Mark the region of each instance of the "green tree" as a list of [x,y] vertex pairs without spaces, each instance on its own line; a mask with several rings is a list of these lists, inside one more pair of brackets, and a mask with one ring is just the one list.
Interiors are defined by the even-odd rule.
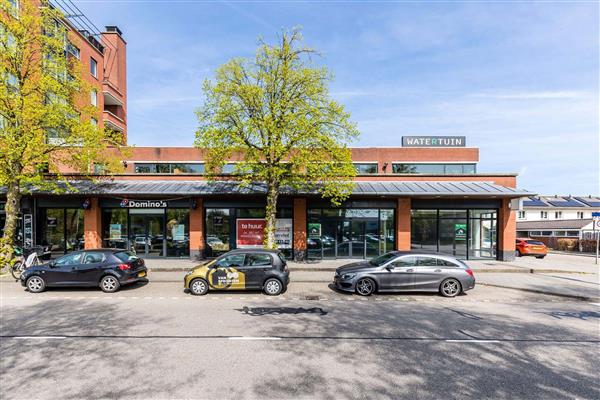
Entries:
[[196,134],[196,146],[205,150],[206,169],[210,180],[217,179],[222,166],[233,156],[237,161],[234,172],[242,185],[261,182],[266,185],[267,204],[266,209],[265,248],[276,248],[275,235],[276,207],[281,190],[314,189],[337,205],[351,193],[355,171],[351,161],[351,152],[347,145],[358,137],[358,132],[344,107],[329,97],[328,84],[332,78],[325,67],[316,66],[312,61],[315,51],[302,45],[302,38],[298,30],[283,32],[277,44],[271,45],[261,42],[254,59],[234,58],[217,69],[214,82],[207,80],[204,84],[205,103],[197,112],[200,124]]
[[122,138],[114,132],[105,131],[97,127],[98,110],[90,104],[92,86],[83,79],[82,69],[78,59],[70,55],[73,46],[79,47],[80,37],[66,28],[63,15],[46,0],[28,0],[19,2],[0,0],[0,186],[6,190],[6,218],[0,255],[3,267],[12,254],[22,195],[33,187],[56,192],[64,188],[61,170],[87,174],[93,172],[94,165],[102,164],[107,171],[117,170],[120,166],[117,157],[118,151],[106,151],[107,147],[120,148]]

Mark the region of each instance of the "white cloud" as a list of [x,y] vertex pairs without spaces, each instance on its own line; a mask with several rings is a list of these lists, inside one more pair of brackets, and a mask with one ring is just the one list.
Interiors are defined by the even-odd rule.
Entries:
[[592,93],[580,91],[532,91],[534,92],[494,93],[478,93],[471,95],[474,97],[487,98],[505,100],[530,100],[573,99],[578,98],[591,97]]

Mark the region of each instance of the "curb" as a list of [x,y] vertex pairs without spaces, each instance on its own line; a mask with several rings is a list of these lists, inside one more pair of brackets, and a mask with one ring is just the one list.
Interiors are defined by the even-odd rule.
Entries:
[[600,297],[594,297],[575,295],[559,293],[541,290],[533,289],[521,288],[503,285],[483,283],[477,281],[477,285],[496,287],[505,289],[509,289],[538,294],[574,299],[582,301],[590,302],[594,301],[595,302],[600,301]]

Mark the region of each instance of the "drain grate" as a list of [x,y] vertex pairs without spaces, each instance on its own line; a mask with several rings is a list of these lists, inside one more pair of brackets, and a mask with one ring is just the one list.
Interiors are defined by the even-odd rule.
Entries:
[[305,295],[305,300],[319,300],[319,296],[317,295],[307,295],[306,297]]

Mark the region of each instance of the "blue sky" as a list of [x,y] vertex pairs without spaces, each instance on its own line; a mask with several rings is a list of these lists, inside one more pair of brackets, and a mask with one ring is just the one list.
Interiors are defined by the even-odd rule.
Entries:
[[140,146],[192,146],[197,123],[194,110],[202,104],[201,84],[220,65],[232,57],[253,57],[259,36],[270,42],[282,28],[301,26],[306,44],[319,50],[335,78],[331,85],[331,95],[346,106],[361,132],[357,146],[399,146],[402,135],[465,135],[469,146],[481,147],[479,172],[519,172],[519,186],[543,194],[600,194],[599,91],[599,5],[595,2],[362,2],[172,1],[82,0],[75,2],[97,26],[119,25],[128,43],[128,124],[130,143]]

